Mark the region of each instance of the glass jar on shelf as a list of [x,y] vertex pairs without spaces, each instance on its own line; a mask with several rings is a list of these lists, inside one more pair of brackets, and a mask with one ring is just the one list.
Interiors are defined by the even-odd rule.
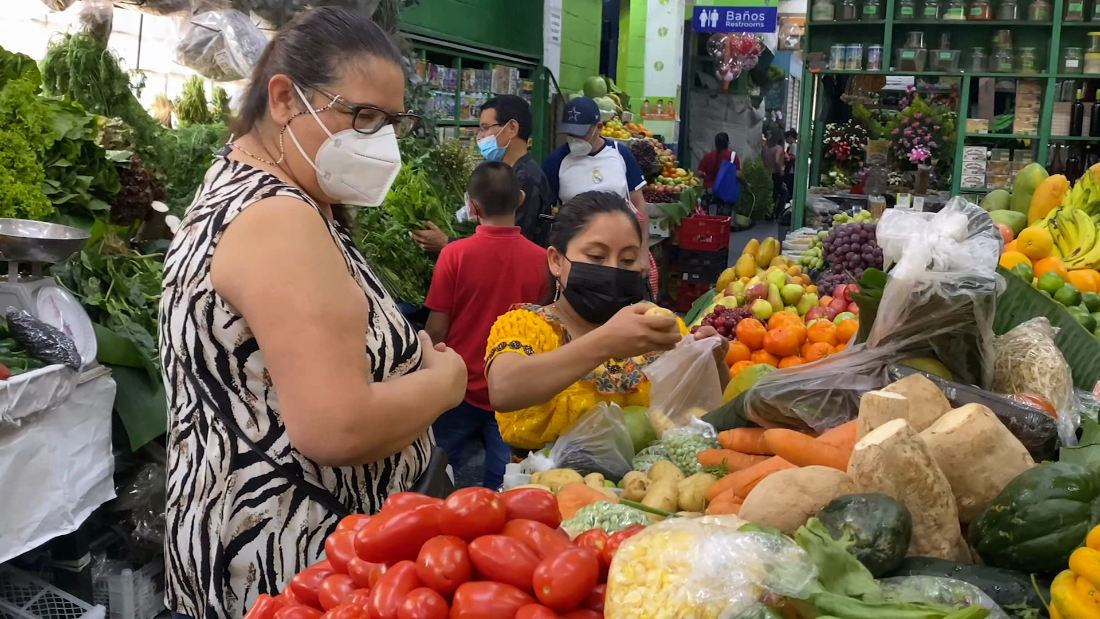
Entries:
[[861,15],[861,21],[874,21],[884,19],[884,11],[885,5],[884,0],[864,0]]
[[966,20],[967,16],[967,8],[965,0],[949,0],[941,18],[946,21],[959,21]]
[[866,70],[871,71],[881,71],[883,68],[882,60],[883,60],[883,45],[869,45],[867,53],[867,63]]
[[859,12],[856,0],[842,0],[837,11],[837,21],[857,21],[859,17]]
[[968,63],[968,70],[972,72],[984,72],[988,71],[988,56],[984,47],[973,47],[970,53]]
[[1093,9],[1091,13],[1089,21],[1100,21],[1100,2],[1093,2]]
[[999,47],[994,50],[989,64],[988,71],[992,73],[1009,73],[1013,72],[1015,58],[1012,47]]
[[811,13],[812,22],[830,22],[835,20],[836,7],[833,0],[815,0],[812,6]]
[[972,0],[969,9],[967,19],[975,21],[990,21],[993,17],[992,7],[989,0]]
[[1083,71],[1085,74],[1094,75],[1100,74],[1100,32],[1088,32],[1089,40],[1089,44],[1084,55],[1084,62]]
[[833,44],[830,49],[829,68],[833,70],[841,70],[845,69],[846,57],[846,44]]
[[941,15],[941,8],[939,0],[924,0],[921,11],[921,19],[929,21],[939,20]]
[[1038,50],[1036,47],[1020,47],[1016,56],[1016,65],[1018,73],[1035,74],[1039,73],[1041,69],[1040,66]]
[[1004,21],[1016,21],[1018,18],[1018,5],[1016,0],[1002,0],[998,7],[996,15],[997,20]]
[[1085,15],[1084,4],[1084,0],[1066,0],[1063,21],[1068,22],[1080,22],[1084,21]]
[[1028,7],[1028,20],[1043,22],[1051,20],[1051,16],[1052,4],[1047,0],[1032,0]]
[[901,21],[908,21],[918,19],[917,10],[917,0],[898,0],[895,19]]
[[1068,47],[1064,49],[1059,72],[1067,74],[1079,74],[1083,72],[1083,49],[1079,47]]

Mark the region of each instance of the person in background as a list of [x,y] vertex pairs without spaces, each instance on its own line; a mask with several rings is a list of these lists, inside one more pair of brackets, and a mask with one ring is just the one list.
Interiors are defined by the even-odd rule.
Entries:
[[543,165],[555,201],[564,204],[579,194],[587,192],[609,192],[620,196],[632,206],[640,224],[642,239],[640,260],[648,279],[652,298],[657,296],[658,273],[648,246],[649,228],[646,205],[642,192],[646,182],[635,157],[623,143],[604,138],[601,134],[603,124],[600,119],[600,110],[592,98],[578,97],[571,100],[566,107],[558,131],[566,135],[567,143],[548,155]]
[[[650,383],[641,371],[686,336],[687,329],[677,318],[644,315],[653,306],[642,302],[644,290],[643,233],[635,213],[619,194],[612,192],[584,192],[567,201],[558,212],[545,258],[554,292],[537,305],[520,305],[496,319],[487,341],[485,371],[490,395],[503,438],[521,455],[555,441],[595,405],[604,402],[627,406],[649,406]],[[729,343],[721,337],[714,354],[724,389],[730,377],[724,360]],[[712,327],[700,328],[694,338],[720,337]]]
[[486,162],[475,168],[468,185],[468,206],[480,223],[473,236],[449,243],[441,251],[425,304],[431,311],[425,328],[434,343],[447,345],[461,355],[467,366],[467,389],[463,403],[442,415],[432,426],[436,440],[448,453],[456,471],[462,464],[463,447],[473,436],[482,435],[485,446],[485,487],[496,490],[501,486],[510,451],[500,435],[483,370],[486,344],[492,324],[514,304],[536,302],[549,291],[545,272],[546,250],[523,237],[516,223],[517,209],[522,210],[525,194],[512,167],[503,162]]
[[763,157],[766,168],[771,172],[773,184],[773,198],[775,205],[775,213],[779,213],[785,204],[786,193],[784,189],[783,175],[785,170],[786,154],[783,135],[779,127],[773,126],[767,136],[767,145],[764,150]]
[[418,117],[406,111],[404,60],[396,45],[377,25],[352,10],[330,6],[304,11],[274,36],[254,68],[233,130],[237,138],[216,156],[166,255],[159,313],[160,352],[168,406],[165,598],[168,611],[196,619],[241,619],[261,594],[278,594],[299,571],[325,557],[325,540],[344,513],[376,514],[389,495],[411,489],[429,470],[433,444],[430,427],[441,414],[462,402],[467,376],[461,356],[413,330],[351,239],[336,205],[379,207],[402,166],[398,139],[416,128]]
[[796,130],[790,129],[785,132],[786,152],[784,174],[784,185],[788,196],[793,196],[794,186],[795,181],[794,176],[798,153],[798,134]]
[[[519,227],[523,236],[544,249],[547,245],[552,216],[553,199],[546,175],[530,155],[528,143],[533,129],[533,122],[529,103],[521,97],[513,95],[500,95],[489,100],[483,105],[480,115],[477,142],[480,153],[485,160],[492,162],[501,161],[513,168],[526,197],[516,216],[515,225]],[[427,230],[412,232],[414,240],[429,253],[437,253],[451,240],[436,226],[429,221]]]
[[[714,139],[715,149],[705,154],[699,164],[698,169],[699,174],[703,181],[704,188],[709,190],[713,189],[723,161],[729,161],[732,153],[729,149],[729,137],[727,133],[717,133]],[[741,162],[739,157],[735,155],[733,161],[738,171],[738,178],[742,178]]]

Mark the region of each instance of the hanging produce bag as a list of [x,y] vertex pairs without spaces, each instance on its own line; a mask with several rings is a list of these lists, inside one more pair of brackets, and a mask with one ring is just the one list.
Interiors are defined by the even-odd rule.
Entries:
[[253,67],[259,60],[268,42],[262,31],[252,23],[247,15],[237,10],[217,10],[195,14],[184,27],[181,38],[176,48],[176,59],[178,63],[192,69],[207,78],[216,81],[236,81],[249,77]]
[[90,34],[106,47],[112,31],[114,7],[111,0],[84,0],[81,7],[79,18],[82,29]]
[[792,427],[822,432],[857,417],[861,394],[890,384],[886,366],[913,358],[936,360],[948,369],[956,382],[991,388],[994,364],[993,328],[996,299],[1005,282],[996,272],[1001,237],[986,211],[957,197],[936,214],[897,209],[888,210],[878,225],[877,234],[887,268],[893,266],[867,340],[820,361],[768,374],[738,398],[741,416],[765,427]]
[[[188,12],[192,9],[191,4],[192,0],[114,0],[115,4],[122,8],[136,10],[150,15],[165,16]],[[50,2],[65,1],[63,0],[43,0]]]

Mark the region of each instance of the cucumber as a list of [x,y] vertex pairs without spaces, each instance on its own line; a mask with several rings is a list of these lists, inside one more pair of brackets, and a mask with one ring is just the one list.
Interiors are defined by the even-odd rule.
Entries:
[[[905,559],[897,569],[890,573],[891,577],[912,576],[934,576],[954,579],[974,585],[983,591],[1007,613],[1012,617],[1043,617],[1047,616],[1044,604],[1031,580],[1031,575],[1017,571],[977,565],[966,565],[934,558],[915,557]],[[1049,582],[1038,579],[1044,598],[1049,600]],[[1024,614],[1029,609],[1037,610],[1038,614]]]

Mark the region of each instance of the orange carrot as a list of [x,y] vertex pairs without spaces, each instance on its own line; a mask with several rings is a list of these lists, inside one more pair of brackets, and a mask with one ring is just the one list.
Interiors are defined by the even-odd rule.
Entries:
[[579,509],[593,503],[607,501],[617,504],[618,500],[586,485],[582,482],[573,482],[561,487],[557,495],[558,507],[564,521],[573,517]]
[[734,472],[748,468],[764,460],[769,459],[765,456],[760,456],[748,455],[734,450],[726,449],[708,449],[699,453],[697,457],[699,464],[705,467],[713,466],[724,465],[729,472]]
[[730,474],[718,480],[708,490],[708,500],[713,500],[724,492],[732,490],[737,493],[746,486],[771,474],[786,469],[795,468],[793,464],[779,457],[772,457],[748,468]]
[[774,455],[764,439],[764,428],[739,428],[720,432],[717,438],[719,443],[725,448],[747,454],[758,455]]
[[797,466],[811,466],[815,465],[831,467],[846,472],[850,455],[848,451],[820,441],[810,436],[794,430],[780,429],[766,430],[765,437],[768,443],[778,456]]
[[732,490],[720,495],[708,504],[706,511],[707,515],[737,514],[742,504],[742,499],[736,496]]
[[857,441],[857,432],[856,421],[852,420],[825,432],[817,438],[819,442],[834,446],[842,449],[850,453],[854,448]]

